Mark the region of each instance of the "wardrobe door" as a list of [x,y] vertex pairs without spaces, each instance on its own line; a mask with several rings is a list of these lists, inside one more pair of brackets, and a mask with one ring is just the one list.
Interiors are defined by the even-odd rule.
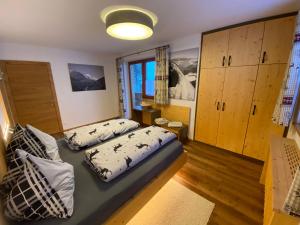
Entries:
[[195,140],[203,142],[212,145],[216,145],[219,117],[221,107],[221,103],[223,87],[225,71],[225,68],[214,68],[212,69],[201,69],[200,74],[200,78],[198,90],[197,108],[196,117]]
[[246,138],[244,148],[243,154],[261,160],[265,160],[268,150],[270,140],[270,136],[275,133],[282,136],[283,132],[283,127],[273,124],[272,120],[272,116],[276,102],[281,86],[285,72],[287,68],[287,64],[275,64],[271,65],[260,65],[254,94],[252,106],[252,110],[250,115]]
[[246,66],[242,67],[230,67],[226,68],[223,94],[219,125],[217,141],[217,146],[234,152],[242,154],[245,136],[248,123],[249,116],[257,73],[258,66]]
[[287,63],[291,49],[293,41],[295,26],[295,16],[290,16],[292,17],[288,17],[277,19],[272,20],[265,22],[265,27],[263,43],[260,64]]
[[49,133],[57,133],[62,131],[61,121],[51,72],[50,64],[45,62],[8,61],[3,61],[2,65],[5,67],[4,73],[6,86],[8,91],[9,104],[11,108],[14,121],[23,125],[30,124],[37,128]]
[[264,22],[261,22],[230,29],[229,38],[228,57],[228,61],[227,65],[230,66],[258,65],[260,57],[261,50],[264,30]]
[[201,68],[209,68],[222,67],[226,66],[226,65],[228,46],[229,30],[226,30],[222,31],[209,34],[207,34],[203,36],[202,45],[201,64]]

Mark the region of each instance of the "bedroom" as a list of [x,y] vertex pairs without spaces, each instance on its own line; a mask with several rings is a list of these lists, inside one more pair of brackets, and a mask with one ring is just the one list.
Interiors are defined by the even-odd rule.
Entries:
[[0,0],[0,136],[1,224],[140,224],[144,225],[161,224],[222,224],[300,224],[298,196],[300,155],[299,79],[300,58],[299,19],[300,2],[296,0],[236,1],[227,2],[219,0],[159,1],[78,0],[74,1]]

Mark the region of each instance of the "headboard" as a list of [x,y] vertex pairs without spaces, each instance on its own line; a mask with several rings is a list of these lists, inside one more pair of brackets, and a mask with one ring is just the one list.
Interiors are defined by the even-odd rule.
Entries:
[[190,109],[189,107],[173,105],[153,105],[153,108],[160,109],[161,111],[161,117],[165,118],[171,121],[179,121],[183,123],[184,124],[189,125],[190,121]]

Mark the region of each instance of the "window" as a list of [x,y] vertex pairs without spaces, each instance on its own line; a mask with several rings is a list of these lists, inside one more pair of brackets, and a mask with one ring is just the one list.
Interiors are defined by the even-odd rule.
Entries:
[[131,86],[132,100],[133,106],[138,106],[141,104],[142,98],[152,98],[154,97],[155,89],[155,73],[156,63],[154,58],[150,58],[152,59],[148,59],[131,62],[129,64],[130,77],[131,81]]

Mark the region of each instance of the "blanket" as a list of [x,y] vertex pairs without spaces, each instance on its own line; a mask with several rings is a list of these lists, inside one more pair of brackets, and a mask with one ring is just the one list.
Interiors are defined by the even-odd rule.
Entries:
[[156,151],[162,146],[166,144],[177,137],[175,134],[163,128],[155,126],[151,126],[138,130],[134,131],[108,142],[85,151],[85,160],[90,166],[99,176],[102,180],[108,182],[133,167],[147,157]]
[[114,119],[108,121],[81,127],[64,132],[64,138],[68,145],[72,150],[80,150],[85,149],[112,138],[118,136],[135,129],[139,127],[139,123],[131,120],[125,119]]

